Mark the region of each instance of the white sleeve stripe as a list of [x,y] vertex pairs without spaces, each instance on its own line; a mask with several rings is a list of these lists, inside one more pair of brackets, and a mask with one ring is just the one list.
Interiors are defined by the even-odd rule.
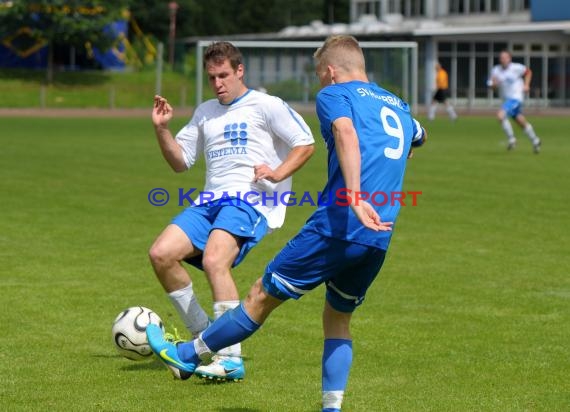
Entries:
[[423,137],[423,133],[424,131],[419,122],[415,119],[413,119],[414,123],[415,126],[417,131],[412,140],[412,141],[416,141],[421,139]]

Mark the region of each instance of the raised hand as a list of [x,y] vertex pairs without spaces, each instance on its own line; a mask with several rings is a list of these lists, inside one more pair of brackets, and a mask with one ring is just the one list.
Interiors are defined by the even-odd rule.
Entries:
[[166,126],[173,116],[173,110],[166,98],[155,94],[154,98],[154,102],[152,114],[152,121],[155,126]]

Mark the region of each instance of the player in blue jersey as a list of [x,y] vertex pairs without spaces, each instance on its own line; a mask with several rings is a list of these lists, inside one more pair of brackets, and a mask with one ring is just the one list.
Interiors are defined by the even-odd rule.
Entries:
[[426,137],[425,131],[411,115],[409,106],[398,97],[367,80],[363,53],[355,37],[332,36],[315,52],[316,71],[323,88],[317,96],[317,112],[328,151],[328,179],[320,205],[297,235],[287,244],[267,266],[264,275],[255,282],[245,300],[236,308],[225,313],[192,342],[175,345],[165,340],[161,330],[151,325],[146,330],[151,347],[163,362],[190,375],[200,363],[221,348],[247,338],[257,330],[273,310],[290,298],[298,299],[322,283],[326,283],[326,296],[323,315],[324,345],[322,360],[322,393],[323,411],[340,411],[352,359],[352,339],[349,327],[353,311],[363,302],[367,290],[381,269],[392,234],[392,226],[398,215],[400,203],[374,197],[374,193],[401,193],[407,158],[411,145],[422,145]]

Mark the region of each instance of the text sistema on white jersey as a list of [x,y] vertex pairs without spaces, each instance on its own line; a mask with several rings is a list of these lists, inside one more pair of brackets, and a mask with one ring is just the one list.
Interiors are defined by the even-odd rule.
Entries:
[[524,97],[524,82],[523,78],[528,68],[523,64],[511,62],[505,69],[500,65],[494,66],[491,73],[491,78],[496,80],[499,86],[501,96],[504,100],[515,99],[513,100],[523,101]]
[[[207,166],[206,181],[204,191],[214,194],[213,200],[229,196],[243,197],[246,193],[265,193],[266,198],[291,191],[292,181],[290,177],[276,184],[265,180],[254,182],[254,165],[266,164],[273,169],[280,165],[293,147],[313,144],[314,140],[310,129],[303,119],[280,98],[250,89],[246,94],[227,105],[222,104],[216,99],[209,100],[198,107],[189,123],[177,134],[176,140],[182,149],[186,165],[189,169],[203,153]],[[268,202],[250,195],[246,197],[267,220],[268,226],[272,229],[280,227],[284,223],[286,205],[282,202]]]

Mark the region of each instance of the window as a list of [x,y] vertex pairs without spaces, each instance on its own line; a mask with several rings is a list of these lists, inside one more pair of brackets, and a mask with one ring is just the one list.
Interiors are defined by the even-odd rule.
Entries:
[[471,49],[471,43],[463,42],[458,42],[457,45],[457,51],[460,53],[469,53]]
[[451,52],[452,46],[452,44],[448,42],[439,42],[438,45],[438,51],[439,53],[446,52]]
[[487,97],[488,90],[487,85],[487,80],[489,77],[488,61],[488,57],[480,57],[476,57],[475,62],[475,98],[482,98]]
[[530,0],[509,0],[509,11],[512,12],[518,12],[528,10],[530,9]]
[[490,44],[488,43],[475,43],[475,51],[478,52],[488,52],[490,47]]
[[[500,4],[501,0],[448,0],[449,14],[466,14],[489,13],[496,13],[500,11]],[[512,4],[517,3],[516,5],[520,10],[527,3],[523,0],[509,0]]]
[[525,44],[519,43],[514,43],[512,49],[514,52],[523,51],[525,50]]
[[398,0],[389,0],[388,3],[388,13],[393,13],[400,14],[402,10],[401,7],[401,5],[402,1]]
[[472,13],[480,13],[485,11],[485,0],[470,0],[469,3],[469,12]]
[[400,0],[400,13],[407,17],[416,17],[425,15],[424,0]]
[[565,95],[566,97],[570,96],[570,58],[567,57],[565,60],[565,63],[561,69],[566,71],[565,72]]
[[556,44],[550,44],[548,47],[550,52],[559,52],[560,50],[560,45]]
[[508,50],[508,46],[507,43],[499,42],[497,43],[493,43],[493,51],[496,53],[498,53],[504,50]]
[[564,95],[564,81],[568,85],[568,80],[564,77],[568,76],[563,72],[564,68],[564,59],[557,57],[555,58],[550,58],[548,62],[548,80],[547,82],[548,86],[547,95],[549,99],[561,99]]
[[542,91],[542,79],[543,75],[542,58],[540,57],[531,57],[530,60],[530,67],[529,67],[532,71],[532,77],[529,94],[530,98],[544,98],[547,91]]
[[464,0],[449,0],[449,14],[461,14],[465,13],[464,2]]
[[365,14],[371,14],[375,15],[379,18],[380,8],[376,5],[380,2],[376,1],[359,1],[356,3],[357,9],[357,16],[361,16]]
[[469,76],[470,70],[469,61],[469,57],[457,57],[457,88],[456,92],[458,98],[467,98],[469,95]]

